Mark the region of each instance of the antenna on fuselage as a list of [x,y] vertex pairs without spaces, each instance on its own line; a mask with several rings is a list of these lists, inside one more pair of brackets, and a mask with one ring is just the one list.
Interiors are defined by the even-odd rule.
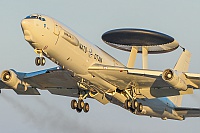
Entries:
[[148,54],[159,54],[169,52],[174,50],[178,48],[179,46],[178,42],[175,39],[168,35],[154,31],[143,29],[134,29],[128,28],[126,29],[118,29],[112,30],[107,32],[102,35],[102,40],[107,44],[115,48],[126,51],[130,52],[130,53],[127,65],[128,68],[132,68],[134,67],[137,54],[138,53],[142,53],[142,61],[143,69],[148,69]]
[[138,52],[137,48],[133,46],[130,53],[127,65],[128,68],[133,68],[135,63],[137,54]]
[[[127,66],[129,68],[133,68],[135,64],[136,58],[138,51],[138,47],[132,46],[128,61]],[[142,63],[143,69],[148,69],[148,48],[144,46],[142,46]]]

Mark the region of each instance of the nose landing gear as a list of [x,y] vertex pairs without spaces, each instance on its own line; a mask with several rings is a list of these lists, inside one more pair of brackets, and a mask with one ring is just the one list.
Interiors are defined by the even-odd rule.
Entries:
[[89,104],[87,103],[83,103],[85,102],[81,99],[79,99],[78,102],[76,100],[72,100],[71,103],[71,107],[72,109],[76,109],[76,110],[79,114],[82,110],[86,113],[89,112]]
[[35,61],[36,66],[40,66],[38,65],[44,66],[46,62],[45,58],[43,57],[37,57],[36,56]]
[[36,57],[35,60],[36,67],[37,66],[41,66],[39,65],[44,66],[46,62],[46,61],[44,57],[43,56],[43,51],[39,49],[35,49],[34,51],[36,51],[34,52],[40,55],[40,57]]

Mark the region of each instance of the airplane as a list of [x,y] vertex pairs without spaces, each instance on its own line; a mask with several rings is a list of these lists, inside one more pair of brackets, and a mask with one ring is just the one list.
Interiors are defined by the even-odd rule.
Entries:
[[[177,120],[184,120],[188,117],[200,117],[200,108],[181,107],[182,95],[189,94],[193,94],[193,89],[200,89],[200,74],[196,73],[189,73],[188,70],[191,55],[189,51],[184,49],[174,68],[161,71],[148,69],[147,60],[147,53],[162,53],[171,51],[179,47],[178,42],[171,37],[162,33],[143,29],[119,29],[110,31],[105,33],[101,38],[109,45],[119,49],[129,51],[131,52],[126,66],[97,46],[91,43],[69,28],[58,21],[48,16],[39,14],[32,14],[21,20],[21,25],[25,40],[32,46],[35,52],[39,55],[35,60],[35,64],[38,66],[44,66],[47,58],[56,64],[56,67],[27,73],[23,72],[18,72],[12,69],[3,71],[1,75],[0,88],[3,89],[13,89],[18,95],[40,95],[38,89],[43,90],[48,90],[51,94],[78,98],[71,101],[71,108],[79,112],[84,111],[86,114],[90,109],[89,104],[84,102],[84,99],[89,98],[94,99],[103,104],[111,103],[119,106],[127,110],[136,115],[141,115],[160,118],[164,120],[168,119]],[[141,69],[134,68],[135,59],[137,53],[142,53],[143,59],[143,68]],[[130,37],[136,39],[136,43],[129,47],[129,43],[125,44],[123,41],[127,42],[128,41],[122,37]],[[123,45],[117,45],[121,43]],[[154,45],[148,43],[150,43],[156,44]]]

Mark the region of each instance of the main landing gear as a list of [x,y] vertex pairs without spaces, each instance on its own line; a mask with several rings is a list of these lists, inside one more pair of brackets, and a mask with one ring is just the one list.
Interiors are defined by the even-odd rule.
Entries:
[[143,109],[143,107],[142,103],[139,103],[136,99],[132,100],[127,99],[124,104],[124,108],[130,110],[135,110],[135,109],[139,112],[141,113]]
[[81,99],[79,99],[78,102],[76,100],[72,100],[71,103],[71,108],[75,110],[75,108],[77,112],[79,113],[83,110],[86,114],[89,110],[89,104],[87,103],[83,103],[85,102]]

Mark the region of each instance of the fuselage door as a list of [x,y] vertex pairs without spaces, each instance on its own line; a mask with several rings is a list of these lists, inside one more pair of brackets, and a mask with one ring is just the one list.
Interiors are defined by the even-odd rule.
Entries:
[[58,36],[59,36],[60,32],[60,27],[55,21],[54,28],[54,34]]

